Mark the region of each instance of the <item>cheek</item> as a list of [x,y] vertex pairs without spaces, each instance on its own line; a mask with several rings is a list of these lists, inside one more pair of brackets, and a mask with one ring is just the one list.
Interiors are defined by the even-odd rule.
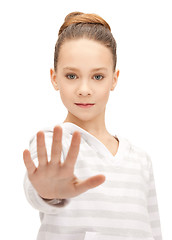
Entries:
[[108,88],[104,88],[104,89],[99,90],[99,92],[97,92],[97,97],[99,100],[99,102],[105,102],[103,103],[107,102],[107,101],[109,97],[110,92]]
[[65,97],[66,96],[68,96],[69,97],[71,93],[72,89],[70,85],[63,83],[61,84],[60,85],[60,94]]
[[60,93],[61,99],[64,104],[65,105],[72,101],[72,99],[71,99],[73,95],[72,92],[73,90],[71,86],[68,86],[64,84],[60,86]]

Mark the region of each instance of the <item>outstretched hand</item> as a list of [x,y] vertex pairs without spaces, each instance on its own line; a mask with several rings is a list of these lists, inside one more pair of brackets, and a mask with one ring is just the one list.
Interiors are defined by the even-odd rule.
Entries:
[[44,133],[40,130],[37,134],[37,147],[38,161],[39,163],[37,168],[32,160],[30,151],[26,149],[23,153],[23,158],[28,174],[29,179],[34,187],[38,193],[42,198],[51,199],[64,199],[71,198],[83,193],[88,190],[92,188],[96,187],[101,184],[105,181],[105,176],[101,175],[94,176],[82,181],[77,178],[74,174],[74,169],[77,158],[79,151],[80,144],[81,138],[80,133],[76,131],[73,134],[70,147],[66,158],[64,162],[65,163],[61,163],[62,139],[62,128],[59,126],[55,126],[53,132],[53,138],[51,152],[51,159],[49,162],[46,149]]

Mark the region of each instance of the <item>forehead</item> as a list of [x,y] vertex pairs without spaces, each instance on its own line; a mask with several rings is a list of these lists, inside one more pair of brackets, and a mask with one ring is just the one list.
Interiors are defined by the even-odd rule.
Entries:
[[111,67],[111,63],[113,66],[113,60],[111,51],[105,46],[103,44],[93,40],[85,39],[81,38],[83,39],[72,40],[68,40],[64,42],[60,49],[59,56],[58,65],[66,65],[70,66],[70,64],[74,65],[87,66],[106,66]]

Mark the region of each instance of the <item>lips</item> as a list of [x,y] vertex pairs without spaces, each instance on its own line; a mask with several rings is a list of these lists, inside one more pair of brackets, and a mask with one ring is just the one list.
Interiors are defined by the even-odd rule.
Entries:
[[77,105],[81,105],[85,106],[90,105],[94,105],[94,103],[74,103]]
[[88,109],[92,107],[93,106],[95,105],[92,103],[75,103],[75,105],[81,108]]

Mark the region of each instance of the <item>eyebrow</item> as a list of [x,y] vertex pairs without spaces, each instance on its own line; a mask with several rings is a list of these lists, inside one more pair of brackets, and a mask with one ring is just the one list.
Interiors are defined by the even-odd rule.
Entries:
[[[103,67],[98,67],[100,68],[95,68],[90,71],[93,72],[102,70],[107,71],[107,68]],[[79,69],[72,67],[64,67],[63,70],[68,70],[77,71],[81,71]]]

